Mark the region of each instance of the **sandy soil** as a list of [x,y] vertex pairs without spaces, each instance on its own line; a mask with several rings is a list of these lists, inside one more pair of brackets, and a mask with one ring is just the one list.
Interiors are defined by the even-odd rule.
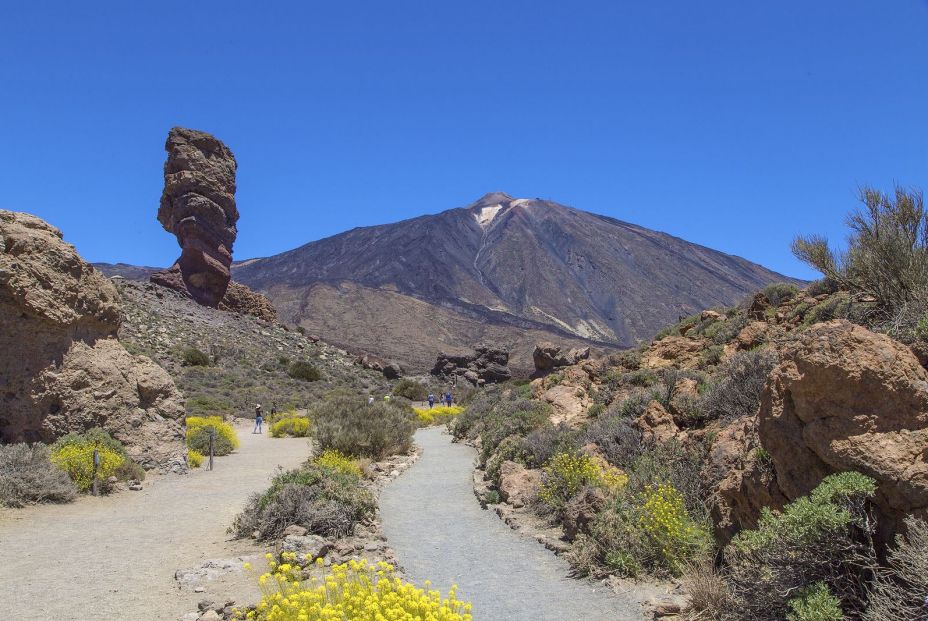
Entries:
[[256,555],[261,559],[264,550],[250,541],[230,541],[226,529],[251,493],[263,490],[278,466],[291,469],[306,459],[309,453],[308,440],[292,438],[275,439],[250,433],[251,427],[238,427],[242,447],[232,455],[216,459],[215,471],[197,470],[186,476],[152,476],[140,492],[125,491],[106,497],[83,497],[69,505],[42,505],[19,510],[0,510],[0,596],[5,618],[23,620],[86,621],[96,619],[173,620],[196,609],[198,600],[234,599],[241,604],[257,601],[258,593],[252,576],[236,571],[200,583],[206,592],[194,593],[194,585],[180,587],[174,577],[177,569],[195,567],[209,559],[225,559]]

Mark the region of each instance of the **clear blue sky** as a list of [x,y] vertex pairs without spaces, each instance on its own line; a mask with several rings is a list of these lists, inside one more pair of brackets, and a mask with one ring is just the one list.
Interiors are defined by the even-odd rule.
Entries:
[[820,232],[841,241],[844,214],[856,206],[856,188],[865,183],[888,189],[894,182],[928,189],[928,2],[921,0],[636,1],[306,2],[67,2],[3,2],[0,6],[0,207],[34,213],[58,225],[88,260],[168,265],[179,255],[176,242],[155,220],[162,182],[163,142],[170,126],[182,125],[213,132],[232,148],[239,162],[239,232],[235,258],[268,255],[357,226],[389,222],[464,205],[488,191],[502,190],[519,197],[541,197],[658,229],[800,276],[813,275],[792,258],[787,247],[796,232]]

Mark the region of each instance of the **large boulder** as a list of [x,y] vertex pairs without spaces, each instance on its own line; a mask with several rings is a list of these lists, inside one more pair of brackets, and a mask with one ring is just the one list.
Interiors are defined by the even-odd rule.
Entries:
[[510,461],[504,461],[500,468],[500,494],[503,500],[517,508],[530,504],[536,497],[540,489],[542,481],[542,474],[540,470],[526,468],[520,464]]
[[533,351],[533,360],[536,371],[536,374],[542,374],[550,371],[556,368],[576,364],[582,360],[589,358],[590,354],[590,347],[579,348],[575,348],[565,351],[559,346],[549,342],[543,342],[536,345]]
[[146,357],[130,355],[115,337],[120,324],[120,306],[114,285],[80,257],[72,246],[63,241],[61,232],[35,216],[0,210],[0,384],[3,394],[3,407],[0,411],[0,442],[51,441],[64,434],[100,426],[126,445],[129,455],[146,467],[169,467],[184,463],[183,398],[166,372]]
[[231,278],[232,247],[237,235],[236,224],[239,216],[234,197],[236,189],[236,161],[230,149],[214,136],[197,130],[176,127],[170,130],[165,146],[168,156],[164,166],[164,187],[158,212],[158,220],[168,232],[175,234],[182,249],[181,256],[169,270],[151,275],[152,282],[184,292],[204,306],[217,307],[225,294]]
[[219,309],[240,314],[248,314],[271,323],[276,323],[278,319],[276,310],[267,298],[262,294],[256,292],[244,285],[230,280],[224,295],[218,304]]
[[906,346],[882,335],[841,320],[815,325],[782,352],[781,364],[773,371],[764,390],[759,415],[759,440],[774,462],[779,487],[789,500],[809,493],[825,476],[835,472],[854,470],[873,477],[878,483],[876,503],[885,528],[891,531],[905,513],[927,514],[928,498],[928,373]]
[[440,352],[430,374],[443,378],[453,378],[458,377],[476,385],[502,382],[511,378],[511,373],[508,367],[509,351],[490,346],[480,345],[471,353],[456,353]]

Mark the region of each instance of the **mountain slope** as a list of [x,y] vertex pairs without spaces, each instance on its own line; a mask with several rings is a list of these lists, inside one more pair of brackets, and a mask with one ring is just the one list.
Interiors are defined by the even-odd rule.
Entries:
[[[474,345],[474,339],[489,338],[518,348],[516,366],[528,366],[529,345],[523,343],[526,329],[570,346],[583,340],[606,347],[626,346],[651,335],[660,327],[703,308],[731,304],[769,282],[790,280],[757,264],[648,229],[544,200],[518,199],[494,192],[468,206],[387,225],[359,228],[267,258],[246,261],[233,267],[235,279],[268,295],[285,321],[294,321],[338,344],[372,351],[421,367],[427,366],[441,347]],[[409,311],[429,304],[431,313]]]

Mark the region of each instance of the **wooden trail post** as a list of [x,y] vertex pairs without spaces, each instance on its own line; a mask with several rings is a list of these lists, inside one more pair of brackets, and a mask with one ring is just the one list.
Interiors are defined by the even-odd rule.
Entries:
[[209,438],[209,470],[212,472],[213,468],[214,446],[215,430],[210,427]]
[[99,483],[97,475],[99,465],[100,461],[99,451],[95,448],[92,455],[92,495],[97,496],[99,492]]

